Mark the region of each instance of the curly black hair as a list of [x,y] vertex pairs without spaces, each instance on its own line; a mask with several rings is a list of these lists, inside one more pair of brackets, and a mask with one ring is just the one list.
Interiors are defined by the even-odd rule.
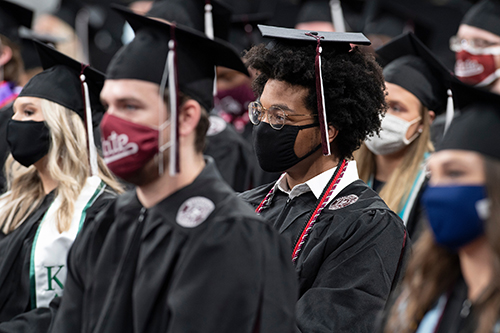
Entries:
[[[352,158],[352,153],[358,149],[367,136],[379,132],[381,123],[381,117],[387,109],[385,98],[385,85],[381,67],[377,63],[373,55],[363,52],[356,47],[351,49],[349,45],[333,45],[324,43],[322,54],[322,71],[327,119],[328,123],[332,125],[340,131],[334,142],[334,150],[338,158]],[[246,53],[245,58],[247,66],[255,69],[259,74],[253,83],[253,89],[259,97],[262,93],[267,82],[270,78],[310,89],[305,101],[306,108],[317,114],[317,101],[315,85],[315,71],[314,67],[316,50],[316,43],[307,44],[290,41],[284,42],[278,41],[267,46],[263,44],[255,46]]]

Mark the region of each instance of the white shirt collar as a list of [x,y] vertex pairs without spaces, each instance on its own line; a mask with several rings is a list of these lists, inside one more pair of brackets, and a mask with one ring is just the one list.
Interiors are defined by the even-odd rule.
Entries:
[[[275,185],[279,190],[289,195],[289,199],[293,199],[303,194],[311,191],[317,199],[319,199],[324,189],[333,175],[336,169],[336,166],[314,177],[303,183],[296,185],[293,189],[289,189],[286,179],[286,177],[282,177]],[[333,200],[342,190],[353,182],[359,179],[356,163],[353,159],[348,164],[344,174],[327,203]]]

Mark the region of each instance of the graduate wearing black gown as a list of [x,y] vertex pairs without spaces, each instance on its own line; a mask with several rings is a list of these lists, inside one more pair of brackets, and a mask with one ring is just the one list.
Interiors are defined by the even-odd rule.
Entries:
[[[290,242],[289,259],[294,262],[299,281],[299,298],[296,308],[298,330],[302,332],[373,332],[375,317],[384,307],[389,294],[398,281],[408,253],[409,239],[402,221],[385,204],[375,192],[359,179],[355,161],[350,160],[351,155],[368,133],[376,131],[380,125],[380,115],[384,110],[383,80],[380,67],[348,43],[365,44],[370,42],[361,34],[348,34],[306,31],[265,26],[259,26],[263,36],[274,39],[267,45],[256,46],[247,53],[247,63],[261,73],[254,84],[259,91],[259,100],[251,105],[249,115],[254,125],[254,144],[261,168],[271,172],[285,172],[278,181],[243,193],[241,197],[251,204],[257,213],[269,221]],[[322,72],[314,65],[323,62]]]
[[[223,179],[237,192],[242,192],[255,186],[258,177],[257,162],[250,144],[234,129],[232,124],[228,123],[212,111],[209,118],[210,126],[207,132],[206,145],[203,153],[212,157]],[[231,11],[223,2],[215,0],[209,1],[211,7],[212,25],[206,25],[206,0],[162,0],[154,2],[146,16],[158,18],[186,26],[195,29],[208,35],[212,33],[214,37],[227,41],[231,22]],[[213,32],[206,31],[213,29]]]
[[[111,170],[137,185],[136,189],[119,197],[116,202],[102,213],[91,228],[87,228],[72,249],[68,259],[69,273],[64,296],[52,332],[195,332],[292,332],[294,327],[294,310],[296,298],[296,279],[287,255],[287,243],[277,232],[254,213],[250,206],[240,200],[222,179],[211,158],[203,159],[200,146],[195,151],[192,141],[186,141],[187,112],[211,108],[214,65],[222,65],[245,73],[244,65],[232,49],[222,42],[210,40],[193,30],[173,26],[120,10],[136,32],[136,38],[117,54],[108,68],[108,76],[101,97],[108,110],[101,123],[104,155]],[[178,76],[179,91],[168,89],[169,95],[197,96],[186,101],[178,109],[169,104],[171,112],[178,112],[179,126],[184,131],[180,139],[169,142],[172,150],[179,144],[179,160],[171,149],[169,158],[163,158],[157,138],[159,127],[132,121],[146,114],[158,114],[156,99],[150,106],[132,107],[138,103],[130,100],[131,113],[121,104],[139,88],[146,94],[154,94],[163,102],[157,90],[162,81],[163,66],[168,58],[168,45],[174,41],[177,66],[170,68],[167,82]],[[158,186],[152,201],[146,193],[149,186]],[[163,161],[168,170],[160,174],[158,160]],[[128,147],[138,147],[137,153],[128,154]],[[131,83],[137,87],[126,91],[124,85]],[[142,139],[148,135],[154,137],[153,141]],[[193,163],[201,169],[193,173]],[[173,115],[169,123],[175,123],[177,118]],[[184,160],[194,153],[196,159]],[[145,157],[148,145],[153,147]],[[195,137],[195,133],[190,131],[189,138]],[[121,143],[112,140],[123,137]]]
[[[115,190],[121,189],[101,159],[94,154],[89,163],[86,138],[93,131],[85,132],[83,121],[92,112],[102,112],[98,97],[104,81],[104,75],[82,64],[39,42],[35,44],[45,70],[32,78],[23,89],[14,104],[15,115],[7,124],[7,140],[15,161],[8,159],[7,170],[11,172],[12,184],[2,198],[0,211],[3,219],[0,234],[0,332],[47,332],[63,293],[67,271],[66,256],[79,231],[86,228],[87,224],[116,197]],[[28,186],[40,186],[47,191],[40,175],[52,163],[58,163],[59,167],[52,177],[56,185],[49,193],[40,197],[40,201],[31,203],[35,208],[13,228],[9,226],[9,204],[17,198],[12,194],[31,190]],[[62,179],[68,176],[83,184],[77,197],[71,202],[73,211],[65,229],[60,230],[57,213],[64,203]],[[85,108],[80,72],[86,76],[89,106]],[[52,112],[51,120],[37,121],[33,118],[25,119],[23,115],[40,114]],[[62,168],[72,165],[72,170],[61,176]],[[76,159],[67,151],[72,151],[84,161]],[[61,134],[63,130],[74,131],[72,135]],[[54,153],[60,158],[60,162],[53,162]],[[31,174],[30,183],[26,184],[26,177]],[[53,118],[58,119],[59,124],[55,126]],[[83,131],[83,135],[75,135],[76,131]],[[80,168],[73,167],[77,163],[83,164]],[[18,183],[27,186],[20,189]],[[74,125],[59,125],[67,122]]]

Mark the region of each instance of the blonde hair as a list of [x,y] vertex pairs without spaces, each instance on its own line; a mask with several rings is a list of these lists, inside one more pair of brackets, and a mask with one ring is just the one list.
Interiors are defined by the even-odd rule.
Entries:
[[[404,208],[404,205],[412,189],[414,183],[421,169],[425,157],[425,153],[434,151],[433,145],[430,139],[430,117],[427,107],[421,106],[420,114],[421,114],[423,127],[422,132],[408,147],[406,152],[401,162],[396,168],[379,193],[380,197],[385,201],[389,208],[398,213]],[[375,155],[363,143],[359,150],[354,153],[355,160],[357,161],[358,172],[361,179],[367,183],[372,175],[376,175],[376,170]]]
[[[451,252],[436,244],[431,230],[427,227],[414,246],[412,256],[404,279],[401,286],[402,291],[391,310],[384,332],[392,332],[396,333],[415,332],[426,312],[430,310],[440,295],[450,290],[460,274],[460,261],[457,253]],[[475,303],[478,325],[475,332],[484,333],[489,333],[500,317],[500,280],[496,278],[500,273],[500,245],[498,241],[500,234],[500,161],[484,157],[485,184],[490,202],[490,216],[485,223],[485,233],[488,244],[493,254],[493,277],[482,296]]]
[[[43,99],[41,99],[41,108],[45,121],[50,131],[51,144],[47,156],[47,170],[50,176],[58,183],[55,194],[62,199],[61,205],[56,214],[56,224],[60,233],[69,229],[72,215],[74,211],[74,204],[90,174],[90,167],[88,162],[87,141],[86,131],[80,117],[73,111],[56,103]],[[4,218],[0,225],[5,234],[10,233],[22,224],[27,217],[36,210],[43,200],[45,196],[43,185],[36,169],[33,165],[27,168],[21,165],[10,154],[4,167],[7,180],[7,191],[0,199],[0,204]],[[116,192],[122,192],[122,187],[111,173],[99,155],[98,159],[99,171],[99,177]]]

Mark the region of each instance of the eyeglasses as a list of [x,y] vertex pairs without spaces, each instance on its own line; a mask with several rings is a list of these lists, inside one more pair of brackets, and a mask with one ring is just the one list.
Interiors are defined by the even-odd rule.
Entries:
[[494,43],[487,41],[483,39],[463,39],[453,35],[450,39],[450,49],[455,52],[461,51],[465,49],[472,50],[480,50],[493,47],[499,47],[500,45],[499,43]]
[[267,112],[267,119],[272,128],[278,130],[282,129],[285,124],[286,120],[289,116],[315,117],[318,115],[308,114],[287,114],[283,109],[278,106],[272,106],[268,109],[263,107],[259,102],[251,102],[248,106],[248,112],[249,118],[253,125],[257,125],[261,122],[264,117],[264,113]]

